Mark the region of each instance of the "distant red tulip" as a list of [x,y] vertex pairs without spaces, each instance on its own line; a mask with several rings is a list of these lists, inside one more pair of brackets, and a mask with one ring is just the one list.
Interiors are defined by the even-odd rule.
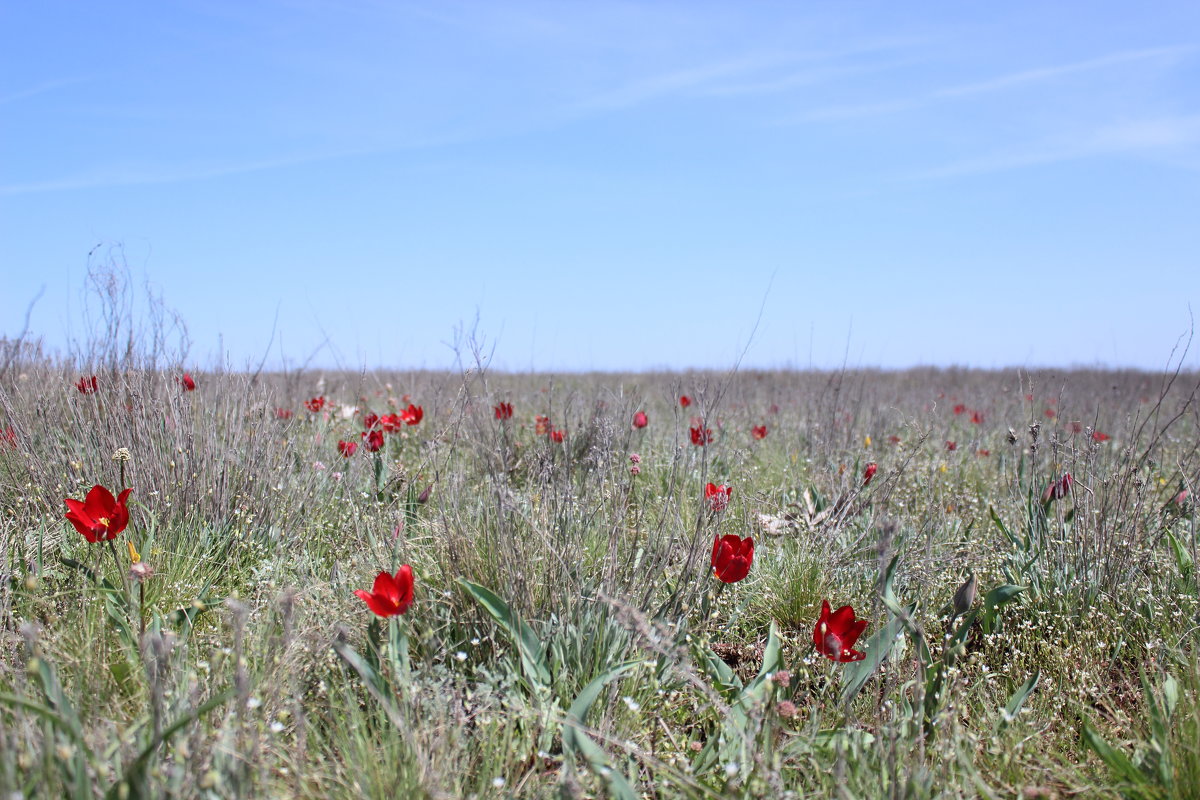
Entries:
[[363,419],[364,428],[369,430],[381,424],[381,417],[373,413],[367,413]]
[[96,392],[98,388],[98,382],[96,374],[89,377],[81,377],[75,384],[78,391],[84,394],[90,394]]
[[294,412],[290,409],[280,407],[274,408],[274,414],[277,419],[286,420],[291,418],[294,416]]
[[69,511],[64,516],[89,543],[113,539],[126,528],[129,518],[126,502],[132,489],[126,487],[116,499],[107,488],[95,484],[82,502],[71,498],[63,499]]
[[537,435],[545,435],[551,432],[551,422],[548,416],[537,415],[535,422],[535,431]]
[[376,430],[363,431],[361,435],[365,441],[364,443],[368,451],[373,452],[379,451],[384,446],[384,435],[381,430],[375,429]]
[[753,438],[760,440],[765,439],[767,435],[767,426],[763,425],[752,427],[751,431]]
[[974,424],[978,425],[983,423],[984,417],[982,413],[978,411],[973,411],[971,417],[970,421]]
[[12,448],[16,448],[17,444],[17,438],[15,430],[10,427],[6,427],[0,433],[0,442]]
[[1181,490],[1173,497],[1171,502],[1173,503],[1177,511],[1185,511],[1189,505],[1190,490],[1186,488]]
[[957,448],[957,442],[948,440],[945,443],[945,449],[948,451],[955,451]]
[[1091,437],[1095,442],[1102,443],[1108,441],[1111,437],[1108,435],[1099,431],[1093,431]]
[[495,419],[500,420],[508,420],[512,418],[513,414],[513,407],[511,403],[505,402],[501,402],[493,407]]
[[1034,399],[1034,395],[1031,393],[1027,393],[1023,396],[1027,403],[1028,402],[1032,403]]
[[691,398],[686,395],[681,395],[679,399],[680,406],[684,408],[689,407],[692,403]]
[[401,418],[399,414],[392,413],[383,415],[379,417],[379,424],[384,433],[393,433],[399,430],[402,426]]
[[753,561],[754,544],[751,536],[742,539],[733,533],[720,538],[715,537],[711,557],[711,564],[715,577],[726,583],[736,583],[747,576]]
[[823,600],[821,615],[814,629],[813,640],[818,652],[831,660],[844,663],[858,661],[865,658],[865,653],[853,649],[858,639],[869,623],[865,620],[856,620],[854,609],[850,605],[843,606],[832,612],[828,600]]
[[990,450],[981,448],[977,450],[976,455],[979,457],[986,457],[990,456]]
[[648,424],[648,417],[644,411],[637,411],[633,418],[633,427],[638,429],[645,428]]
[[406,564],[400,567],[394,576],[383,570],[377,575],[370,593],[364,590],[355,590],[354,594],[364,601],[370,610],[380,617],[386,618],[405,614],[413,604],[414,582],[412,567]]
[[1067,424],[1067,428],[1074,434],[1079,434],[1083,432],[1084,426],[1082,422],[1078,421],[1073,421]]
[[893,444],[893,445],[901,443],[901,438],[895,435],[890,435],[888,438],[889,443]]
[[407,408],[401,411],[399,415],[401,420],[409,426],[414,426],[420,423],[423,418],[423,408],[410,403]]
[[338,451],[343,457],[348,458],[354,455],[358,447],[358,442],[339,440],[337,444]]
[[1053,501],[1066,497],[1069,493],[1073,484],[1073,479],[1071,473],[1067,472],[1060,479],[1051,481],[1044,491],[1041,498],[1042,503],[1047,505]]
[[953,407],[953,413],[956,415],[961,415],[967,410],[965,404],[958,404]]
[[875,475],[878,469],[878,466],[876,462],[868,462],[865,468],[863,476],[863,487],[869,484]]
[[732,487],[723,484],[718,486],[710,482],[705,486],[705,496],[710,505],[711,510],[715,512],[721,512],[726,508],[732,493]]
[[1049,419],[1055,418],[1057,414],[1055,410],[1051,408],[1045,408],[1043,412],[1044,416]]
[[555,429],[550,432],[549,437],[553,443],[563,443],[566,437],[566,432],[560,429]]
[[304,404],[307,409],[314,413],[322,410],[328,402],[324,396],[319,396],[308,399]]
[[195,380],[189,375],[191,374],[185,372],[179,380],[180,383],[185,391],[194,391],[196,387]]
[[691,444],[698,446],[703,446],[713,441],[713,434],[711,429],[700,427],[693,427],[689,428]]

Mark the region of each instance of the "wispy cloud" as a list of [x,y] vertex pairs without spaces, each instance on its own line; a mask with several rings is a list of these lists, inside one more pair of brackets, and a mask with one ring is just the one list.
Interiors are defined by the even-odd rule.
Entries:
[[1021,86],[1048,82],[1068,75],[1084,73],[1129,63],[1178,58],[1194,53],[1195,45],[1176,45],[1123,51],[1077,62],[1023,70],[972,83],[942,88],[908,98],[895,98],[873,103],[834,106],[809,112],[800,117],[802,121],[822,121],[858,118],[901,112],[944,102],[1001,91]]

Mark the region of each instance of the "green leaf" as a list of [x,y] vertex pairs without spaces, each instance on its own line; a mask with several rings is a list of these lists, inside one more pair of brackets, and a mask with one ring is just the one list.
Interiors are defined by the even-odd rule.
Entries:
[[1032,675],[1010,698],[1001,717],[998,721],[996,728],[997,732],[1004,730],[1009,724],[1017,718],[1026,701],[1035,688],[1040,677],[1040,670],[1035,669]]
[[1148,779],[1125,755],[1108,744],[1089,724],[1085,722],[1082,733],[1083,742],[1090,748],[1124,781],[1135,786],[1142,787],[1148,785]]
[[753,703],[758,701],[766,691],[768,677],[775,672],[783,668],[781,641],[779,637],[777,625],[773,619],[770,625],[767,644],[764,649],[763,662],[757,675],[742,692],[739,700],[741,705],[748,709]]
[[714,683],[714,688],[730,703],[735,701],[743,688],[743,683],[723,659],[707,647],[697,646],[700,664]]
[[1011,601],[1027,589],[1027,587],[1011,584],[1004,584],[993,589],[986,594],[984,600],[985,609],[994,609]]
[[586,717],[591,707],[607,684],[643,663],[640,659],[622,663],[606,671],[589,682],[574,700],[562,724],[562,739],[564,752],[571,757],[582,757],[588,764],[590,769],[606,781],[611,796],[620,800],[637,800],[640,796],[633,789],[623,774],[613,766],[607,754],[584,730]]
[[[865,645],[865,659],[847,664],[843,671],[843,679],[841,700],[844,705],[848,705],[857,695],[887,657],[905,624],[900,617],[893,615],[888,622],[867,639]],[[907,610],[909,614],[915,613],[915,602]]]
[[512,611],[506,602],[489,589],[459,577],[458,582],[493,618],[517,646],[525,674],[535,692],[548,693],[550,689],[551,675],[546,659],[545,649],[530,626]]

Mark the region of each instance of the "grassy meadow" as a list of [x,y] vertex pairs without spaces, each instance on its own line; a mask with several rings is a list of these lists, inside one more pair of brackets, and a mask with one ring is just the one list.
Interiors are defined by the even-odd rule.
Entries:
[[[71,365],[19,349],[0,371],[0,797],[346,798],[949,798],[1200,798],[1200,677],[1195,490],[1200,471],[1197,375],[1101,371],[1003,372],[952,370],[559,375],[490,373],[251,373],[185,372],[123,351]],[[91,544],[63,515],[95,485],[131,490],[125,530]],[[813,644],[823,599],[870,622],[855,646],[862,660],[834,662]],[[414,602],[400,614],[380,618],[354,592],[411,564]],[[729,584],[713,576],[713,539],[732,535],[755,542],[748,575]],[[716,503],[707,484],[732,488]]]

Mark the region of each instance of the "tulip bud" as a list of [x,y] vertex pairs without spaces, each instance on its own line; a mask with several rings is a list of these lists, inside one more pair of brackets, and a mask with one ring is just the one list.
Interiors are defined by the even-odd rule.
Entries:
[[952,602],[953,612],[955,616],[960,616],[969,611],[975,600],[977,591],[977,576],[972,570],[968,578],[955,592]]

